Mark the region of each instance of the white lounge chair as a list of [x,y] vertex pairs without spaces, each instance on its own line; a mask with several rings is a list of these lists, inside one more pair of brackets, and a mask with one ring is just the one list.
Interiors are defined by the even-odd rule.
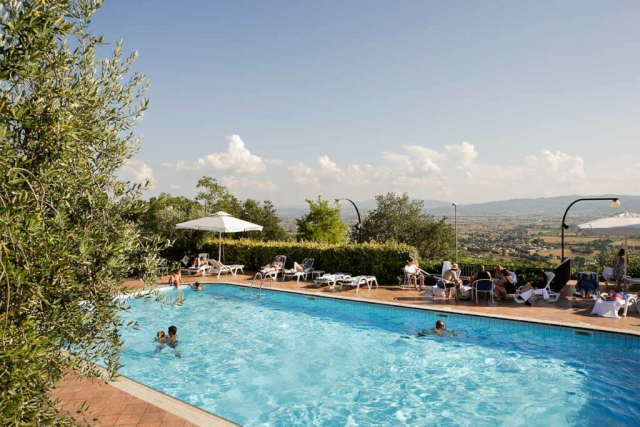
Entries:
[[285,270],[283,273],[283,280],[286,280],[287,276],[291,278],[296,277],[298,283],[301,277],[304,277],[305,282],[308,277],[313,271],[314,259],[305,258],[301,264],[303,270],[301,271]]
[[538,295],[542,295],[544,299],[550,302],[557,302],[560,296],[560,293],[552,291],[550,286],[552,281],[556,274],[552,272],[545,272],[546,278],[546,286],[541,289],[531,289],[521,294],[516,294],[513,299],[518,303],[524,303],[529,300],[533,298],[537,298]]
[[214,259],[210,259],[209,262],[212,266],[213,270],[211,274],[217,273],[218,279],[222,273],[231,273],[234,277],[239,269],[243,273],[244,273],[243,269],[245,265],[236,265],[238,264],[230,265],[225,265]]
[[313,280],[316,286],[321,286],[325,284],[329,285],[329,287],[332,291],[334,289],[338,281],[339,280],[351,277],[349,273],[336,273],[334,274],[325,274]]
[[344,278],[337,281],[341,284],[340,289],[342,291],[343,286],[351,286],[356,287],[356,292],[358,293],[361,285],[369,285],[366,276],[356,276],[354,277]]
[[[606,301],[601,299],[609,294],[603,292],[596,301],[596,303],[591,314],[596,314],[601,315],[605,317],[609,317],[618,318],[618,313],[621,308],[623,311],[622,317],[626,317],[628,312],[629,307],[635,306],[638,313],[640,313],[640,303],[638,300],[638,295],[634,296],[629,295],[626,299],[619,301]],[[598,305],[603,303],[610,304],[614,309],[616,305],[615,303],[621,303],[617,310],[612,311],[608,309],[601,309]]]
[[[201,273],[203,277],[210,270],[210,266],[208,262],[197,267],[188,267],[189,258],[185,255],[181,261],[183,265],[182,270],[186,270],[191,275]],[[208,261],[208,254],[204,253],[203,254],[199,254],[198,259],[200,259],[203,255]]]
[[273,277],[277,279],[278,272],[284,274],[284,269],[285,271],[287,257],[284,255],[275,255],[273,263],[279,257],[282,263],[282,267],[273,269],[270,264],[261,268],[260,271],[265,277]]

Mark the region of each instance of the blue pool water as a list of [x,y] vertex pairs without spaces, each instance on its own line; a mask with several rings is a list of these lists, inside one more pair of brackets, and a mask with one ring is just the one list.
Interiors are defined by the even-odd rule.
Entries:
[[[172,396],[246,426],[430,426],[633,426],[640,420],[640,343],[572,335],[572,330],[459,315],[442,318],[435,312],[296,295],[273,291],[258,292],[230,285],[210,285],[202,292],[187,290],[166,292],[167,296],[185,295],[183,306],[163,306],[151,299],[131,299],[131,309],[123,314],[125,320],[139,320],[140,328],[122,331],[126,348],[122,355],[122,374]],[[418,330],[432,327],[440,319],[461,335],[457,338],[415,337]],[[154,333],[176,324],[180,343],[176,348],[158,348]]]

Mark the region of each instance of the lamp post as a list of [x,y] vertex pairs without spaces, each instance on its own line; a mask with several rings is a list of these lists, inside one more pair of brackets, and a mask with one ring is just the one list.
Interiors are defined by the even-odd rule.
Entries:
[[561,262],[565,261],[564,250],[564,231],[570,227],[565,223],[565,221],[568,212],[572,206],[578,202],[583,201],[611,201],[610,205],[612,209],[618,208],[620,206],[620,202],[618,198],[582,198],[574,201],[569,205],[565,211],[562,219],[561,228]]
[[335,202],[339,205],[340,205],[340,201],[345,200],[351,203],[354,207],[356,211],[358,219],[358,223],[356,227],[359,233],[358,242],[358,243],[362,244],[362,229],[361,218],[360,213],[357,206],[356,205],[352,200],[345,198],[343,199],[335,199]]
[[454,221],[455,241],[455,263],[459,262],[458,261],[458,244],[457,223],[457,203],[452,203],[452,206],[454,206]]

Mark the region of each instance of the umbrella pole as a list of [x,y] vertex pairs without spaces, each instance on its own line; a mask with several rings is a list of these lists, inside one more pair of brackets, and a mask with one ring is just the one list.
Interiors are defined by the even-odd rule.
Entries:
[[221,244],[222,246],[221,232],[219,232],[219,251],[218,262],[220,263],[222,262],[221,255]]
[[624,259],[625,265],[624,264],[625,270],[625,276],[629,275],[628,274],[628,261],[629,255],[628,242],[628,238],[629,237],[625,236],[625,255]]

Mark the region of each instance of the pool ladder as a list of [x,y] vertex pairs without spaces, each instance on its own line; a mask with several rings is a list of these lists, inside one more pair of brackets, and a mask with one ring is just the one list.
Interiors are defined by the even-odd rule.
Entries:
[[273,282],[273,275],[269,274],[263,275],[263,273],[261,272],[257,272],[252,280],[250,288],[252,289],[254,286],[254,284],[258,277],[260,277],[260,284],[259,289],[262,289],[264,285],[265,280],[268,278]]

